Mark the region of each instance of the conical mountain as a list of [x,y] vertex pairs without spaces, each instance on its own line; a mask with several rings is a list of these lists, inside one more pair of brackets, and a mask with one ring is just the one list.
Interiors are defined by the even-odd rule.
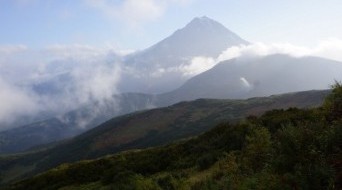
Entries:
[[[122,86],[121,90],[125,91],[151,93],[159,93],[172,90],[178,87],[191,76],[184,76],[184,74],[180,68],[190,64],[193,57],[199,56],[216,57],[225,50],[230,47],[242,44],[247,44],[249,43],[216,21],[204,16],[195,18],[183,28],[176,31],[171,35],[153,46],[135,54],[131,55],[126,58],[126,65],[129,69],[130,73],[126,76],[125,81]],[[132,75],[132,69],[137,73],[133,76],[128,76]],[[144,77],[138,74],[144,73]]]
[[[156,44],[151,47],[140,53],[137,57],[145,58],[150,60],[157,59],[165,59],[172,58],[176,59],[185,58],[190,58],[194,56],[206,56],[215,57],[219,55],[222,51],[232,46],[243,44],[247,44],[248,42],[244,40],[221,24],[216,21],[204,16],[195,18],[188,24],[183,28],[178,30],[168,37]],[[163,64],[163,66],[168,66],[180,64],[175,62],[174,62],[167,65]]]

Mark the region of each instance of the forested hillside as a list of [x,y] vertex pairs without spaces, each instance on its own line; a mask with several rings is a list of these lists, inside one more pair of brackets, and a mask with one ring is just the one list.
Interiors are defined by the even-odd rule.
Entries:
[[244,121],[237,124],[222,123],[212,130],[197,137],[186,141],[161,147],[125,152],[95,160],[83,161],[73,164],[65,164],[32,178],[12,185],[10,189],[111,189],[232,189],[342,189],[342,176],[341,169],[342,151],[342,85],[337,83],[332,92],[326,99],[322,107],[310,109],[302,109],[292,108],[285,110],[275,110],[267,112],[260,117],[249,117]]

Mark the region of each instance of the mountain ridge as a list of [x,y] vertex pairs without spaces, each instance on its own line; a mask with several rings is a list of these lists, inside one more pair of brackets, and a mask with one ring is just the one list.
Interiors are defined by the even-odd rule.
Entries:
[[[243,98],[260,97],[291,92],[316,89],[327,89],[333,81],[342,79],[342,62],[327,59],[323,58],[310,56],[298,58],[283,54],[272,54],[274,55],[263,56],[252,58],[238,58],[222,61],[212,68],[189,79],[179,88],[169,92],[159,95],[161,102],[170,102],[174,103],[180,100],[191,100],[199,98],[232,98],[230,99]],[[324,74],[329,73],[329,75]]]

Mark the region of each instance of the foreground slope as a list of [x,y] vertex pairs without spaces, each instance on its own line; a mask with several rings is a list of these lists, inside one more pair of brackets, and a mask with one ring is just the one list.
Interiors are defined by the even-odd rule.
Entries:
[[246,100],[213,100],[203,99],[190,102],[184,102],[168,107],[155,109],[148,111],[138,112],[115,118],[83,134],[65,142],[53,148],[47,150],[20,155],[5,157],[0,158],[1,183],[5,183],[41,172],[56,166],[62,163],[78,161],[84,159],[89,159],[130,149],[143,148],[165,144],[172,141],[197,135],[212,128],[217,124],[225,121],[236,122],[249,115],[259,115],[268,110],[277,108],[300,107],[313,107],[321,105],[322,101],[329,91],[310,91],[260,98],[254,98]]
[[342,148],[342,86],[338,84],[326,100],[322,108],[304,109],[291,108],[287,110],[275,110],[267,112],[259,118],[250,117],[244,122],[233,125],[223,123],[203,135],[183,142],[162,147],[125,152],[95,160],[62,165],[52,170],[12,185],[9,189],[64,189],[118,189],[122,190],[129,189],[275,189],[341,189],[342,174],[341,170]]

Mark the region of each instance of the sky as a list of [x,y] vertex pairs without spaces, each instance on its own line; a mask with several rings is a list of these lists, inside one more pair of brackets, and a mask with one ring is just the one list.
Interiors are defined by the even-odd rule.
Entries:
[[40,49],[57,45],[81,44],[101,48],[114,48],[120,50],[137,50],[146,48],[161,40],[171,34],[176,30],[183,27],[195,17],[206,16],[219,22],[248,41],[255,42],[273,43],[284,42],[304,46],[313,46],[321,41],[333,38],[342,39],[342,1],[338,0],[291,0],[281,1],[259,0],[125,0],[5,0],[0,0],[0,46],[20,45],[35,49]]

